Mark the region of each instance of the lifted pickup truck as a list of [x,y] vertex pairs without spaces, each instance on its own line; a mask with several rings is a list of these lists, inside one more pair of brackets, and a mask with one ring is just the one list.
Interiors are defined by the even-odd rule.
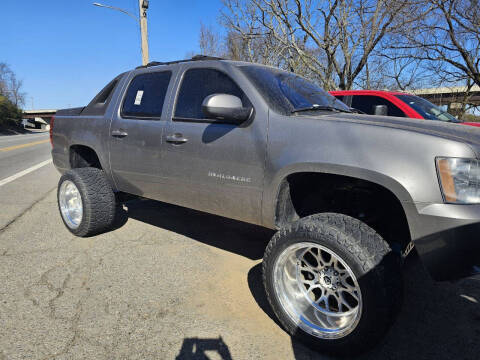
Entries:
[[108,230],[114,219],[117,193],[126,193],[179,205],[278,230],[267,246],[263,261],[263,279],[266,295],[279,321],[287,332],[321,351],[335,353],[357,353],[372,347],[387,330],[399,309],[402,296],[402,259],[414,246],[433,277],[440,281],[471,275],[480,263],[480,129],[455,124],[350,113],[348,107],[305,78],[270,67],[205,57],[196,57],[190,60],[150,64],[119,75],[85,107],[58,111],[51,132],[53,162],[62,175],[58,188],[58,204],[62,219],[69,230],[79,236],[89,236]]

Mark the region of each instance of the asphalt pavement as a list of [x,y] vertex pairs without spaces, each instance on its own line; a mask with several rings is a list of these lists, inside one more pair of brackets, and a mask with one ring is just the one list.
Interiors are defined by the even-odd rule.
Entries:
[[50,152],[51,148],[49,141],[49,132],[38,132],[36,133],[5,136],[0,136],[0,180],[12,175],[20,171],[30,167],[40,162],[51,158]]
[[36,202],[43,198],[50,191],[55,187],[59,177],[51,162],[51,146],[49,142],[49,132],[35,132],[18,135],[0,136],[0,203],[1,207],[0,216],[0,230],[21,215]]
[[[58,214],[55,191],[59,175],[50,163],[0,186],[0,208],[2,213],[0,227],[0,360],[15,359],[329,359],[324,355],[313,352],[288,336],[277,324],[263,294],[261,283],[261,257],[272,232],[262,228],[175,206],[148,200],[132,200],[118,210],[115,230],[90,238],[76,238],[66,230]],[[362,359],[480,359],[480,281],[467,279],[454,283],[433,283],[414,254],[407,261],[405,268],[405,298],[402,312],[383,342],[374,351],[357,358]],[[0,158],[0,181],[44,161],[51,145],[44,143],[13,149],[19,158],[35,160],[22,165],[4,165],[6,157]],[[12,146],[41,141],[35,137],[11,140]],[[0,137],[0,149],[9,146]],[[6,164],[16,162],[9,156]]]

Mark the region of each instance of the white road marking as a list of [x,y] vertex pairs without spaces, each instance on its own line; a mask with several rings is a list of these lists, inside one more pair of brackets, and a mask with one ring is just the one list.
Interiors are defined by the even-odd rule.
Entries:
[[24,170],[17,173],[0,181],[0,186],[2,186],[15,180],[23,176],[40,168],[52,162],[52,158],[48,160],[44,161]]

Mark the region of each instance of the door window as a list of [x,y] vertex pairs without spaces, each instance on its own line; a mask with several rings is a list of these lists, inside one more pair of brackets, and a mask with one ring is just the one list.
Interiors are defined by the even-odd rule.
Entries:
[[122,116],[126,117],[143,118],[157,118],[161,117],[163,107],[171,75],[171,71],[165,71],[163,72],[154,72],[137,75],[131,82],[128,89],[123,103],[122,112]]
[[405,113],[398,107],[382,97],[369,95],[353,95],[352,100],[351,107],[359,110],[367,114],[374,115],[375,113],[375,106],[380,105],[386,105],[388,110],[388,116],[405,117]]
[[204,119],[206,118],[202,111],[202,104],[204,99],[211,94],[227,94],[239,97],[242,101],[243,107],[252,106],[244,93],[238,86],[229,76],[222,72],[214,69],[208,69],[196,68],[185,71],[180,90],[178,95],[174,119]]

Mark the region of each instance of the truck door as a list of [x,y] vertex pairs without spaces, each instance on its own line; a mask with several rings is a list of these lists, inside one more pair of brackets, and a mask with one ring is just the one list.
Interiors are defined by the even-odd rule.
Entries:
[[161,151],[162,134],[166,125],[164,114],[164,104],[172,75],[172,71],[158,71],[154,72],[146,72],[135,75],[128,85],[125,96],[119,105],[121,109],[113,115],[110,130],[110,159],[111,169],[117,188],[122,191],[155,199],[158,197],[161,179],[160,175]]
[[[266,135],[268,110],[256,105],[253,96],[242,89],[238,82],[242,82],[244,87],[248,89],[248,82],[236,72],[237,80],[226,74],[232,73],[224,62],[207,68],[203,64],[196,64],[183,65],[183,75],[180,80],[176,101],[171,110],[171,120],[164,135],[164,160],[162,164],[162,174],[167,177],[162,194],[165,201],[207,212],[253,223],[260,223],[261,207],[266,145]],[[201,107],[203,100],[211,94],[227,94],[239,97],[244,107],[252,105],[255,110],[254,118],[244,124],[235,125],[208,118],[203,113]]]

